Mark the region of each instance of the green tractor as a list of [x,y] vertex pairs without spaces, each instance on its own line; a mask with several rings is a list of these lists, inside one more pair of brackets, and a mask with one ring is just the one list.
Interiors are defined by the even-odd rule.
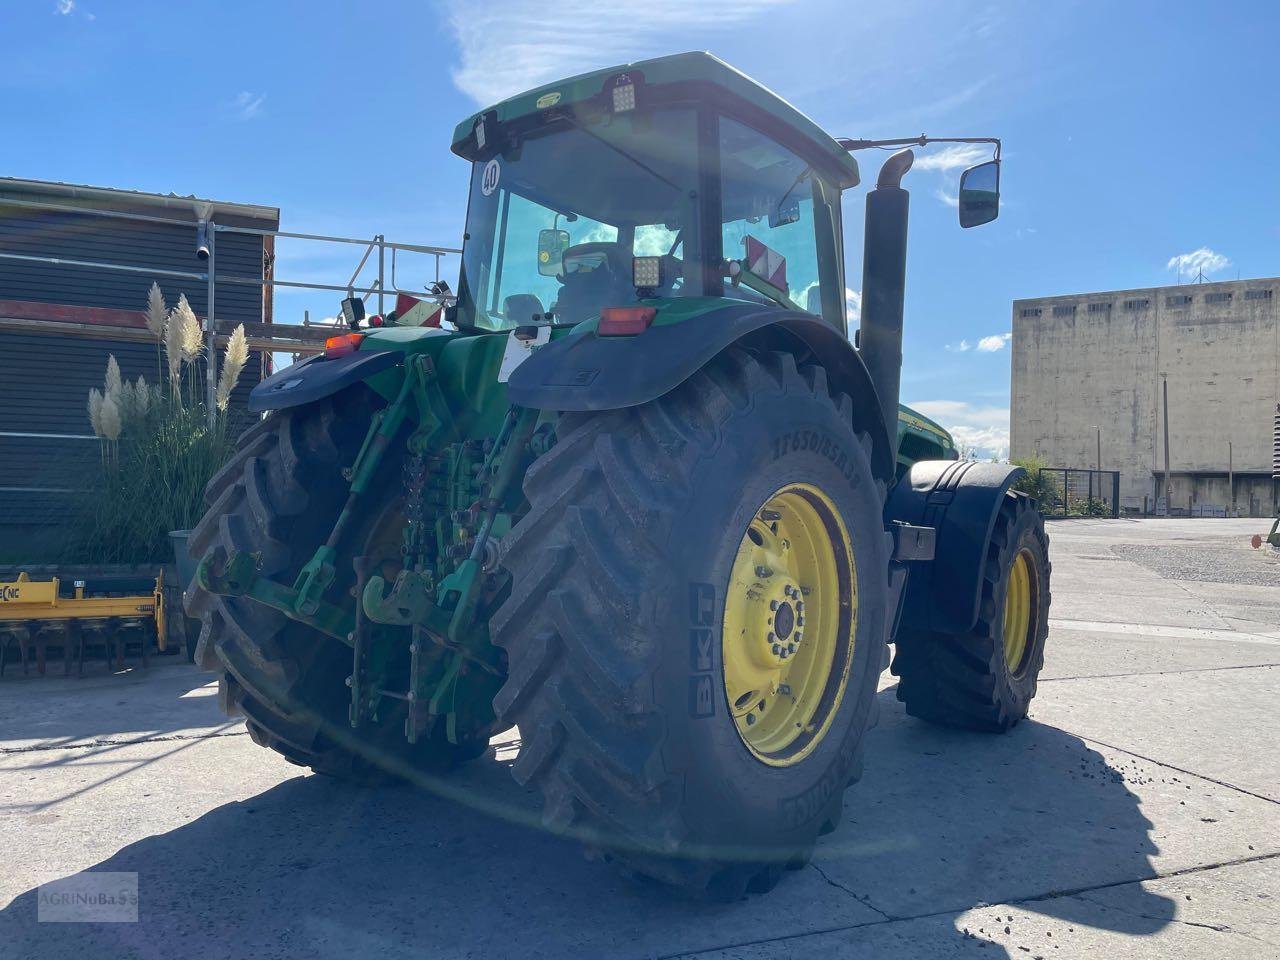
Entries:
[[[252,739],[300,765],[338,776],[430,782],[456,764],[482,756],[495,732],[519,727],[515,779],[542,792],[545,823],[634,872],[713,898],[766,890],[840,822],[843,790],[861,776],[864,736],[877,717],[877,682],[896,644],[897,696],[914,717],[999,732],[1025,717],[1042,663],[1050,595],[1046,535],[1034,502],[1010,489],[1019,468],[959,461],[946,432],[898,404],[907,228],[909,149],[890,156],[867,200],[861,327],[852,344],[847,328],[840,195],[860,181],[851,151],[867,141],[835,141],[783,100],[708,54],[682,54],[583,75],[512,98],[461,123],[451,149],[473,165],[459,287],[438,325],[363,317],[358,300],[344,303],[352,331],[255,388],[251,405],[266,414],[207,488],[209,511],[190,538],[199,565],[186,602],[202,623],[198,662],[220,672],[222,708],[244,716]],[[959,200],[962,226],[993,220],[998,205],[998,159],[966,171]]]

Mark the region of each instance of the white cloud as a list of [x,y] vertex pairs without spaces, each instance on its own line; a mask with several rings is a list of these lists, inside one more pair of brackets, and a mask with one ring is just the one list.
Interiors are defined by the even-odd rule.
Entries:
[[922,156],[918,156],[913,165],[914,170],[940,172],[947,184],[934,189],[934,197],[946,205],[956,209],[959,205],[958,188],[958,172],[988,159],[990,155],[990,148],[972,144],[955,144]]
[[975,406],[964,401],[948,400],[926,400],[907,404],[912,408],[936,421],[951,433],[958,445],[967,450],[979,459],[1006,458],[1009,446],[1009,411],[1008,407],[988,406]]
[[989,158],[991,148],[972,144],[956,144],[916,158],[913,164],[914,170],[950,172],[967,168]]
[[981,352],[995,352],[1003,349],[1007,343],[1011,340],[1012,332],[1002,334],[987,336],[980,339],[977,344],[976,349]]
[[651,0],[639,5],[623,3],[601,4],[584,0],[563,0],[555,6],[551,17],[547,4],[536,0],[495,0],[483,5],[449,0],[449,21],[459,46],[459,64],[452,74],[455,85],[480,105],[489,105],[512,95],[569,75],[670,51],[672,36],[688,36],[694,30],[712,28],[721,30],[749,20],[790,0]]
[[266,94],[255,93],[248,91],[241,91],[233,100],[232,105],[241,119],[251,119],[259,116],[266,98]]
[[60,15],[69,15],[75,10],[75,0],[56,0],[55,12]]
[[963,339],[957,343],[944,345],[944,349],[950,352],[968,352],[972,347],[968,340]]
[[862,297],[860,291],[856,291],[846,287],[845,290],[847,321],[851,328],[856,324],[860,322]]
[[1176,270],[1180,276],[1187,275],[1195,275],[1201,272],[1208,274],[1220,271],[1231,265],[1227,257],[1216,252],[1207,247],[1201,247],[1191,252],[1177,255],[1168,260],[1167,269]]

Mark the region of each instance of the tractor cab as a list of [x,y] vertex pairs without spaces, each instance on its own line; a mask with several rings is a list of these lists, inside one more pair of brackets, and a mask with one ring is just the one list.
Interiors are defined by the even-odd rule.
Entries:
[[808,312],[845,331],[840,192],[858,182],[858,166],[843,148],[783,100],[710,55],[693,52],[573,78],[506,101],[463,122],[456,131],[452,150],[473,162],[457,316],[461,327],[496,330],[531,324],[575,325],[598,317],[604,308],[683,298],[729,298]]

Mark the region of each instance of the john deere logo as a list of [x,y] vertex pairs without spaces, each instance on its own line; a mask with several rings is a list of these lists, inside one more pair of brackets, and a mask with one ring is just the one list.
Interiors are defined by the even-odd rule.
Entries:
[[19,588],[15,586],[5,585],[0,588],[0,601],[10,601],[19,599]]

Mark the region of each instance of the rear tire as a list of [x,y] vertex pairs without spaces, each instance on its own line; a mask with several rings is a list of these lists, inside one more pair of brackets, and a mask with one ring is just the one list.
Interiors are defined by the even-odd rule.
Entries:
[[[193,582],[186,593],[186,610],[202,623],[194,658],[203,669],[221,671],[220,704],[228,715],[243,715],[254,742],[314,771],[364,783],[411,778],[418,772],[438,772],[485,752],[489,730],[462,746],[451,745],[440,734],[409,745],[403,733],[403,710],[388,707],[378,723],[352,730],[348,717],[350,700],[345,681],[352,667],[351,652],[344,644],[249,599],[209,594]],[[197,561],[210,554],[221,564],[235,551],[257,554],[260,574],[289,585],[326,537],[346,497],[348,486],[340,471],[354,461],[377,401],[364,387],[307,406],[276,412],[246,431],[227,465],[210,481],[205,494],[210,509],[190,535],[189,548]],[[350,570],[341,570],[328,595],[343,596],[353,577]],[[398,480],[400,471],[388,468],[384,473]]]
[[[756,356],[732,349],[667,396],[632,409],[561,416],[554,449],[533,464],[523,485],[531,508],[506,541],[503,563],[514,577],[510,597],[492,620],[494,642],[508,651],[509,678],[494,701],[499,717],[520,727],[522,746],[512,771],[518,781],[541,789],[547,827],[576,837],[630,871],[718,900],[770,889],[785,868],[805,864],[819,835],[839,825],[844,788],[861,775],[861,751],[885,650],[887,544],[881,518],[883,488],[871,475],[869,438],[853,433],[850,398],[830,395],[821,366],[798,367],[787,352]],[[832,660],[847,670],[839,698],[821,700],[829,723],[788,755],[772,763],[750,748],[726,694],[724,607],[741,610],[740,581],[730,581],[738,550],[773,492],[801,488],[820,491],[843,525],[848,551],[832,553],[855,571],[856,604]]]
[[[978,619],[972,630],[964,634],[925,632],[898,636],[892,670],[899,678],[897,697],[910,715],[939,724],[993,732],[1006,732],[1027,715],[1043,662],[1051,596],[1048,545],[1043,519],[1032,500],[1021,493],[1007,492],[987,546]],[[1018,603],[1011,599],[1011,579],[1014,594],[1025,592],[1030,606],[1024,621],[1007,616]],[[1020,557],[1029,581],[1019,589],[1020,574],[1014,575]],[[1007,625],[1012,631],[1014,621],[1019,624],[1019,637],[1006,636]]]

